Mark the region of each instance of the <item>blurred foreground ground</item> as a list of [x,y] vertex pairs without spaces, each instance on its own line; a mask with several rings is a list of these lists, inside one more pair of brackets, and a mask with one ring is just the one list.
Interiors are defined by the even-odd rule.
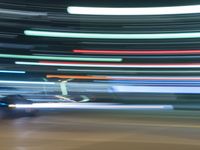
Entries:
[[200,150],[200,111],[144,111],[115,111],[73,110],[62,110],[55,112],[42,112],[39,117],[31,118],[25,118],[7,119],[0,122],[0,150],[134,150],[132,149],[139,150],[167,150],[171,149],[176,150]]

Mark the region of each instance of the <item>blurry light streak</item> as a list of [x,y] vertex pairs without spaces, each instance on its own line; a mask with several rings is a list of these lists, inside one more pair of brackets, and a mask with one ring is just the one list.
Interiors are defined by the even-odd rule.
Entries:
[[[79,54],[80,55],[76,54],[75,55],[73,54],[66,54],[66,51],[65,54],[58,54],[60,52],[57,52],[57,55],[56,53],[55,55],[56,51],[55,53],[51,54],[49,54],[45,53],[45,54],[34,53],[31,55],[40,56],[53,56],[68,57],[74,57],[74,56],[82,58],[89,58],[87,57],[91,58],[91,57],[94,58],[95,57],[96,58],[104,58],[111,59],[116,58],[121,59],[124,60],[118,56],[100,56],[98,55],[94,56],[94,57],[93,56],[89,55],[85,55]],[[48,52],[51,53],[51,51]],[[127,58],[129,58],[128,56]],[[200,59],[200,56],[199,57]]]
[[[151,60],[154,59],[181,59],[179,60],[188,59],[200,59],[200,56],[198,55],[191,55],[193,54],[189,55],[171,55],[167,54],[169,55],[127,55],[125,56],[124,54],[123,58],[127,59],[131,58],[130,59],[140,60],[138,59],[147,59]],[[89,55],[76,54],[76,57],[90,57],[90,55],[88,56]],[[68,54],[66,55],[66,52],[64,52],[64,55],[60,54],[62,55],[56,55],[59,56],[69,56],[69,57],[74,56],[73,54],[71,55]],[[105,56],[98,56],[98,58],[110,58],[111,56],[103,55]],[[113,58],[119,58],[119,56],[112,55],[112,59]],[[32,54],[35,55],[42,55],[40,54],[36,53],[38,54]],[[54,53],[59,53],[59,51],[56,52],[55,50]],[[49,51],[49,53],[52,52],[53,51]],[[43,55],[45,55],[44,53]],[[49,55],[51,54],[49,54],[47,54]]]
[[49,52],[54,53],[66,53],[66,51],[62,50],[64,51],[56,50],[46,50],[42,49],[40,50],[34,49],[29,50],[32,52],[40,52],[51,53]]
[[25,74],[27,72],[23,71],[14,71],[4,70],[0,70],[0,73],[12,73],[21,74]]
[[142,34],[120,34],[102,33],[83,33],[65,32],[46,31],[34,30],[24,30],[24,34],[28,36],[33,36],[48,37],[67,38],[77,38],[96,39],[174,39],[181,38],[179,39],[188,38],[200,38],[200,32],[194,32],[176,33],[160,33]]
[[55,60],[62,60],[77,61],[98,61],[102,62],[100,61],[114,62],[118,62],[122,61],[122,58],[106,58],[90,57],[69,57],[67,56],[63,57],[47,56],[36,56],[22,55],[6,54],[0,54],[0,58],[8,58],[23,59],[40,59]]
[[145,82],[141,81],[141,82],[130,80],[95,80],[92,82],[96,83],[100,83],[117,85],[126,85],[143,86],[171,86],[175,87],[179,86],[186,87],[200,87],[200,82],[198,81],[172,81],[174,82],[170,81],[143,81]]
[[[60,54],[48,54],[50,53],[46,54],[48,53],[43,54],[39,53],[34,53],[31,55],[40,56],[54,56],[59,57],[57,56],[66,57],[67,56],[68,57],[70,55]],[[50,52],[50,51],[49,50],[49,52]],[[57,53],[58,53],[58,52],[57,51]],[[65,51],[65,53],[66,53],[66,52]],[[77,55],[76,56],[77,58]]]
[[172,110],[173,108],[173,106],[171,105],[127,105],[109,104],[91,103],[83,104],[85,103],[35,103],[31,104],[21,104],[9,105],[9,107],[20,108],[65,108],[82,109],[124,109],[141,110],[149,109],[156,110]]
[[120,79],[122,80],[124,79],[129,80],[127,79],[134,80],[200,80],[200,76],[177,76],[179,77],[175,76],[149,76],[151,77],[147,76],[137,76],[133,77],[125,76],[106,76],[109,78],[114,79],[118,79],[116,80]]
[[[125,42],[119,41],[118,42],[106,41],[107,42],[103,41],[82,41],[82,42],[80,41],[81,44],[97,45],[134,45],[134,46],[143,44],[154,45],[168,45],[170,44],[171,46],[171,42],[167,43],[163,41],[156,42],[150,41],[152,42],[147,41],[143,42],[127,42],[129,41]],[[200,42],[196,41],[184,41],[184,43],[181,41],[173,41],[172,45],[173,44],[176,45],[181,44],[187,46],[185,45],[192,44],[197,44]]]
[[118,8],[112,7],[85,7],[71,6],[67,7],[67,11],[69,14],[73,14],[92,15],[167,15],[187,14],[200,13],[200,5],[189,5],[187,6],[180,6],[162,7],[137,7],[133,8],[129,7],[124,8],[122,7]]
[[151,84],[155,85],[156,84],[164,85],[168,84],[173,85],[181,84],[179,85],[184,84],[182,85],[186,84],[184,85],[188,84],[187,85],[189,84],[194,85],[199,85],[200,83],[200,81],[196,80],[174,80],[176,81],[170,80],[131,80],[133,81],[127,80],[108,80],[104,81],[98,80],[94,80],[94,82],[110,83],[119,83],[128,84],[128,83],[136,85],[136,84],[140,85],[143,84],[147,85],[145,84]]
[[46,75],[47,78],[55,78],[68,79],[68,78],[71,79],[71,78],[74,79],[87,79],[85,80],[89,79],[104,80],[108,80],[109,78],[105,76],[82,76],[68,75]]
[[0,105],[3,106],[7,106],[8,104],[1,102],[0,101]]
[[5,33],[7,32],[1,32],[0,35],[1,38],[16,38],[17,36],[17,35],[13,33],[7,33],[9,32]]
[[138,93],[182,93],[186,94],[184,93],[193,94],[200,94],[200,87],[187,87],[179,86],[181,87],[175,86],[113,86],[112,88],[112,92],[119,92],[132,93],[133,92]]
[[39,84],[52,85],[56,83],[53,82],[39,82],[25,81],[18,81],[4,80],[0,80],[0,83],[4,83],[15,84]]
[[100,67],[117,68],[200,68],[200,63],[177,63],[169,64],[171,63],[155,64],[148,64],[130,63],[121,63],[117,64],[111,63],[88,63],[70,62],[49,62],[45,61],[39,62],[29,62],[15,61],[15,64],[23,65],[27,65],[44,66],[65,66],[82,67]]
[[5,91],[7,90],[4,91],[3,89],[1,93],[0,91],[0,94],[5,95],[9,95],[20,94],[24,94],[29,95],[27,94],[28,92],[31,96],[32,93],[32,96],[35,96],[35,93],[38,92],[44,92],[42,90],[38,91],[40,90],[36,91],[31,90],[33,91],[29,90],[31,91],[27,91],[19,90],[21,91],[17,90],[13,90]]
[[190,77],[191,76],[187,77],[188,76],[180,77],[181,76],[175,77],[177,76],[173,77],[162,77],[158,76],[154,77],[144,77],[138,76],[134,77],[124,76],[96,76],[92,75],[90,76],[84,75],[86,76],[82,75],[48,75],[45,77],[50,78],[54,78],[69,79],[67,78],[72,79],[87,79],[104,80],[140,80],[144,81],[149,80],[170,80],[168,81],[173,80],[179,81],[184,80],[189,80],[187,81],[194,80],[200,80],[200,77],[192,77],[194,76]]
[[125,56],[124,57],[124,58],[139,59],[199,59],[200,57],[200,56],[196,55],[169,55],[171,56],[167,55],[150,55],[152,56],[148,55],[149,56],[145,55],[135,55],[135,56],[133,55],[129,56],[131,55],[127,56],[129,55]]
[[[27,84],[21,85],[12,85],[9,84],[5,86],[8,87],[14,87],[12,86],[19,88],[21,87],[22,88],[35,90],[39,88],[38,87],[36,83],[34,86],[34,83],[31,87]],[[55,87],[50,86],[46,87],[46,89],[51,90],[55,89],[56,87]],[[45,87],[39,87],[43,89]],[[13,80],[8,80],[11,81]],[[23,81],[22,80],[22,82],[23,82]],[[26,81],[25,80],[25,82],[26,82]],[[31,82],[32,82],[32,81],[31,80]],[[37,81],[36,80],[36,82],[37,82]],[[42,83],[42,82],[41,81],[41,83]]]
[[1,7],[0,12],[0,13],[4,14],[17,15],[33,16],[47,16],[47,13],[45,12],[40,12],[26,11],[17,10],[9,9],[2,9]]
[[123,55],[127,55],[131,54],[136,55],[167,55],[171,54],[169,55],[184,54],[182,55],[191,54],[200,54],[200,50],[84,50],[77,49],[73,50],[74,53],[78,53],[95,54],[110,54]]
[[55,99],[51,98],[53,99],[45,98],[40,99],[42,98],[28,98],[28,100],[30,100],[34,102],[60,102],[62,101],[57,99],[53,98]]
[[144,70],[129,70],[131,71],[123,70],[99,70],[91,69],[93,70],[85,69],[57,69],[57,71],[64,72],[91,72],[106,73],[134,73],[132,74],[137,73],[152,73],[156,74],[165,73],[200,73],[200,69],[198,72],[198,70],[194,71],[186,70],[179,71],[175,70],[173,71],[157,70],[148,71]]

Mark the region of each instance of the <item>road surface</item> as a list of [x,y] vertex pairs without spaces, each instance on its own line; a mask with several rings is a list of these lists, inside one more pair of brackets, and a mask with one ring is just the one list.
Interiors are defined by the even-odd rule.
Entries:
[[150,111],[96,111],[92,110],[88,111],[84,110],[80,111],[71,110],[69,111],[46,112],[35,118],[25,118],[8,119],[1,121],[0,132],[0,150],[135,150],[167,150],[171,149],[176,150],[200,150],[200,112],[190,111],[158,111],[154,112]]

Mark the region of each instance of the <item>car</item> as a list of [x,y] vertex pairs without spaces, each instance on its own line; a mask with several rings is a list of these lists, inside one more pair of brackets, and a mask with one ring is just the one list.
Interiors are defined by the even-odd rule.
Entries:
[[24,96],[20,95],[9,95],[7,96],[6,96],[0,99],[0,119],[8,117],[12,117],[25,116],[36,116],[38,114],[38,110],[34,108],[21,108],[19,109],[14,106],[17,104],[31,104],[29,105],[33,104],[33,102],[29,100],[27,100]]

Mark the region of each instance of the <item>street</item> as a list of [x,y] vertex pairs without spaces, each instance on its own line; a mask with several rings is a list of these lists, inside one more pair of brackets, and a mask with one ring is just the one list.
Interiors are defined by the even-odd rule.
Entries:
[[159,149],[166,150],[170,149],[181,150],[200,150],[200,119],[199,121],[200,112],[190,111],[110,111],[78,110],[79,111],[71,110],[68,111],[42,112],[38,117],[32,118],[22,118],[8,119],[1,121],[0,134],[0,140],[1,150],[77,150],[102,150],[113,149],[117,150],[148,149]]

